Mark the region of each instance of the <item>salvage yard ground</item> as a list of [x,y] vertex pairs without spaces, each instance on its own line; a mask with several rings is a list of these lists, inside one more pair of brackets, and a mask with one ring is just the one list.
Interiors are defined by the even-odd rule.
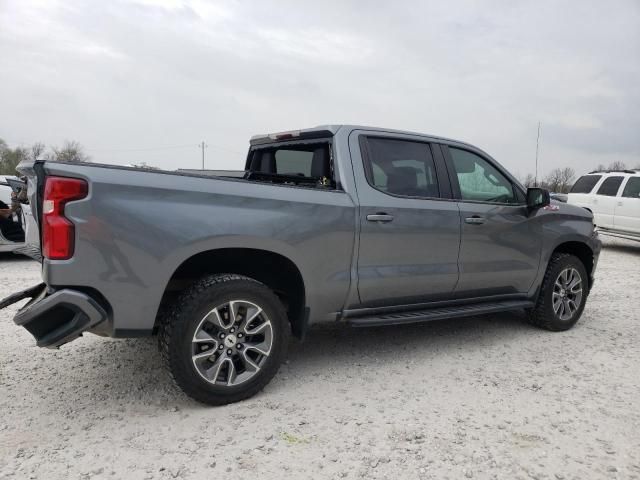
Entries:
[[[569,479],[640,478],[640,244],[606,239],[595,286],[582,319],[573,330],[555,334],[528,326],[518,314],[504,314],[412,326],[357,329],[336,325],[316,326],[304,344],[291,344],[289,360],[261,394],[239,404],[216,408],[198,405],[173,386],[164,372],[154,339],[114,340],[88,335],[56,351],[38,349],[28,333],[11,322],[16,307],[0,311],[0,479],[55,478],[199,479],[364,478],[414,479],[443,478]],[[39,264],[5,255],[0,258],[0,298],[39,282]]]

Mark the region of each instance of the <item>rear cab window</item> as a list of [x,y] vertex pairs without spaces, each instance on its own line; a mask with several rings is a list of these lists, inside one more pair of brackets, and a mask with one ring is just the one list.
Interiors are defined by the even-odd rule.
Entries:
[[330,141],[317,140],[312,142],[308,141],[283,144],[272,144],[254,149],[250,152],[245,179],[272,183],[325,188],[336,188]]
[[597,192],[598,195],[611,196],[616,196],[619,188],[624,178],[623,176],[612,176],[607,178],[606,178],[602,184],[599,188]]
[[569,193],[590,193],[603,176],[601,175],[584,175],[577,180],[571,189]]
[[289,175],[295,175],[307,177],[312,177],[312,168],[314,153],[314,151],[282,149],[275,150],[275,173]]

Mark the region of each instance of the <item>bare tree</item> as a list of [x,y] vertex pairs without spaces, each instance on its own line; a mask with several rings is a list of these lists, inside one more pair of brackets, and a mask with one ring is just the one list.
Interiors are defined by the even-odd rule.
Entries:
[[21,147],[11,148],[0,138],[0,174],[5,175],[18,175],[16,168],[20,162],[28,158],[28,153],[26,148]]
[[597,172],[603,172],[607,170],[607,169],[604,164],[599,164],[595,169],[594,171]]
[[90,161],[90,157],[84,152],[84,148],[76,141],[65,141],[62,148],[52,147],[53,154],[48,156],[48,158],[57,161],[77,163]]
[[535,185],[535,177],[533,174],[529,173],[528,174],[520,179],[522,184],[527,188],[536,186]]
[[562,169],[561,176],[562,181],[561,188],[561,193],[568,193],[570,189],[574,182],[575,176],[575,170],[570,167],[566,167]]
[[31,146],[30,153],[30,159],[35,161],[36,160],[40,158],[44,152],[46,148],[45,144],[41,142],[36,142]]
[[562,182],[562,170],[559,168],[557,168],[548,173],[544,181],[546,184],[548,189],[553,192],[558,192],[560,186]]
[[627,168],[625,163],[622,161],[615,161],[611,163],[608,168],[610,170],[624,170]]

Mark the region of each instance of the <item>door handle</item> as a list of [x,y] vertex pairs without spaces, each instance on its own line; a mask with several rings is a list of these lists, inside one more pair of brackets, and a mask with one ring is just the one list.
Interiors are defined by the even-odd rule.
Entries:
[[382,213],[378,213],[376,214],[371,214],[367,215],[366,219],[369,221],[374,222],[383,222],[381,223],[391,222],[394,218],[393,216],[388,214]]
[[619,206],[623,206],[623,202],[621,201],[620,201],[616,204]]
[[474,215],[475,216],[465,218],[465,223],[470,224],[476,225],[483,224],[486,222],[485,218],[480,216]]

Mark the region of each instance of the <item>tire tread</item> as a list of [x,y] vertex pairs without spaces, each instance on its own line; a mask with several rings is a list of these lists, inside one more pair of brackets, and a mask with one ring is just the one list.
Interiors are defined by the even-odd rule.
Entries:
[[283,319],[287,318],[282,304],[278,298],[268,287],[254,279],[242,275],[225,273],[206,276],[197,281],[179,295],[176,300],[164,306],[159,314],[158,345],[163,362],[174,385],[199,402],[211,405],[222,405],[239,401],[251,397],[264,388],[276,373],[284,357],[289,340],[290,330],[288,323],[282,330],[284,332],[281,339],[282,348],[273,354],[281,356],[272,363],[275,367],[261,376],[259,380],[248,388],[229,395],[213,395],[193,382],[189,380],[192,373],[185,370],[184,364],[178,360],[175,345],[178,339],[174,338],[176,334],[176,328],[182,320],[183,313],[193,306],[208,292],[226,286],[231,282],[242,282],[245,288],[257,287],[263,295],[271,296],[272,303],[279,307],[278,315]]
[[[553,315],[549,315],[549,307],[546,293],[548,288],[552,288],[555,281],[556,267],[571,260],[576,262],[582,265],[582,262],[576,257],[568,253],[559,252],[553,254],[549,262],[542,282],[540,292],[535,307],[531,309],[528,315],[528,322],[533,325],[551,331],[564,331],[573,326],[579,320],[587,298],[586,292],[584,295],[580,311],[572,323],[562,324]],[[585,277],[583,281],[588,281]]]

